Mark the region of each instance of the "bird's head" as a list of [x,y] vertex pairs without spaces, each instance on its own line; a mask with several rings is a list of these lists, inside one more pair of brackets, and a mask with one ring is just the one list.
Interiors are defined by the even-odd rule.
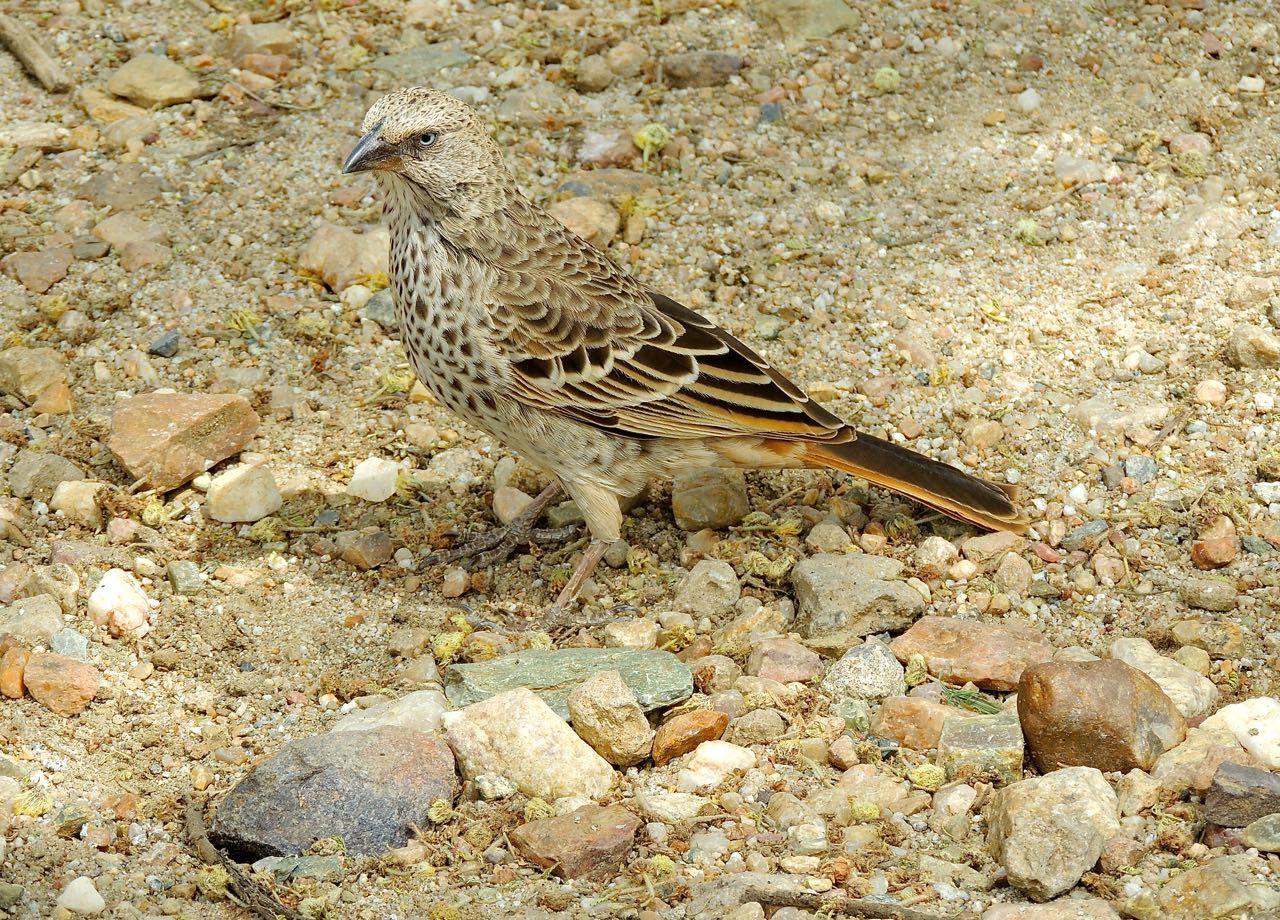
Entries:
[[440,91],[417,87],[398,90],[379,99],[368,111],[362,125],[363,136],[343,163],[343,173],[374,171],[379,178],[405,182],[436,207],[463,216],[482,216],[496,208],[507,173],[502,155],[477,113],[468,105]]

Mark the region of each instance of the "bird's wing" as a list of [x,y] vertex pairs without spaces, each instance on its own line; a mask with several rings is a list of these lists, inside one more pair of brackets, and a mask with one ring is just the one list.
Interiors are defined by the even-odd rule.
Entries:
[[843,441],[851,435],[840,419],[816,403],[745,344],[693,310],[641,286],[599,252],[567,233],[554,241],[554,258],[526,253],[521,260],[537,260],[501,267],[490,301],[494,345],[510,360],[514,395],[531,405],[630,437],[695,438],[705,436],[756,436],[785,439]]

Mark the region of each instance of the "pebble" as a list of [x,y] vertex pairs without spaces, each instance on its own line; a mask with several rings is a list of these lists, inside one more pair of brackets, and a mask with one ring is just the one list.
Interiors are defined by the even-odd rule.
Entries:
[[1189,646],[1203,650],[1215,659],[1231,659],[1241,657],[1245,651],[1244,633],[1237,624],[1226,621],[1217,622],[1196,620],[1181,620],[1174,623],[1170,630],[1170,636],[1179,646]]
[[655,765],[661,766],[693,750],[705,741],[718,740],[724,735],[730,720],[727,714],[711,709],[698,709],[672,715],[660,725],[653,737],[652,754]]
[[1106,840],[1120,831],[1117,797],[1099,770],[1079,765],[1018,782],[996,792],[988,812],[989,846],[994,857],[1005,867],[1010,885],[1035,900],[1044,901],[1070,890],[1098,860]]
[[697,616],[717,617],[731,610],[741,595],[741,585],[733,566],[721,560],[704,559],[699,561],[682,581],[676,592],[674,603],[675,609]]
[[1215,772],[1210,786],[1205,796],[1204,817],[1209,822],[1230,827],[1243,827],[1266,815],[1280,813],[1280,776],[1267,770],[1228,762],[1220,765]]
[[80,468],[70,461],[55,454],[38,451],[27,448],[19,451],[9,469],[9,484],[12,494],[20,498],[31,498],[41,501],[50,501],[58,486],[64,482],[85,480],[86,475]]
[[1211,710],[1219,695],[1216,686],[1207,678],[1172,660],[1159,655],[1147,640],[1136,638],[1125,638],[1114,641],[1110,649],[1111,657],[1120,660],[1145,673],[1155,681],[1185,717],[1190,718],[1203,715]]
[[452,665],[445,671],[445,692],[454,707],[467,706],[516,687],[526,687],[535,691],[566,721],[569,717],[567,698],[573,688],[598,672],[612,670],[618,672],[646,712],[676,704],[692,695],[694,681],[689,666],[667,651],[618,648],[565,648],[550,650],[526,650],[487,661]]
[[1260,326],[1241,324],[1233,328],[1228,339],[1226,350],[1227,359],[1232,366],[1244,369],[1260,369],[1280,367],[1280,337]]
[[171,560],[166,567],[166,573],[172,589],[174,593],[179,595],[194,596],[204,591],[204,582],[198,566],[190,560]]
[[791,576],[799,609],[796,626],[805,637],[827,639],[834,637],[848,647],[867,634],[905,629],[925,605],[922,596],[904,582],[895,580],[902,570],[902,563],[889,558],[860,553],[847,555],[819,554],[800,561],[792,570]]
[[923,751],[937,748],[947,719],[963,715],[963,711],[928,698],[912,696],[891,696],[883,699],[874,719],[870,725],[870,731],[873,735],[893,741],[909,749]]
[[604,643],[607,648],[623,648],[643,650],[656,648],[659,632],[659,625],[652,620],[641,618],[630,618],[609,623],[603,628]]
[[1016,96],[1016,103],[1018,107],[1023,113],[1028,114],[1035,112],[1040,108],[1042,101],[1040,94],[1033,88],[1028,88]]
[[356,466],[346,490],[346,494],[371,502],[383,502],[395,494],[398,478],[401,468],[395,461],[376,457],[367,457]]
[[690,664],[696,689],[700,692],[708,695],[729,690],[744,672],[734,660],[724,655],[713,654],[699,657]]
[[27,690],[35,700],[59,715],[70,717],[83,711],[96,695],[102,683],[101,673],[90,664],[55,653],[37,651],[32,653],[23,672],[23,677]]
[[[1248,854],[1217,856],[1206,864],[1174,875],[1161,886],[1154,899],[1155,916],[1163,920],[1218,920],[1246,916],[1260,917],[1280,907],[1280,889],[1274,883],[1274,872],[1261,857]],[[1133,910],[1129,909],[1125,912],[1132,916]]]
[[780,712],[771,708],[752,709],[732,720],[729,736],[736,745],[747,746],[755,744],[769,744],[786,732],[786,720]]
[[672,509],[677,524],[683,531],[694,532],[707,528],[720,529],[738,525],[750,510],[744,474],[740,470],[709,467],[676,474],[672,483]]
[[574,87],[581,92],[594,93],[602,91],[612,83],[614,75],[605,59],[596,53],[585,57],[578,63],[574,77]]
[[615,778],[613,768],[569,727],[545,702],[527,688],[517,687],[444,716],[446,738],[456,754],[464,776],[469,778],[482,774],[495,774],[511,780],[523,793],[550,801],[563,797],[581,795],[591,799],[603,797],[612,788]]
[[1179,663],[1204,676],[1208,676],[1212,670],[1212,660],[1207,652],[1202,649],[1191,646],[1183,646],[1174,653],[1172,658]]
[[355,731],[367,731],[387,727],[430,733],[438,731],[443,726],[443,715],[448,709],[448,703],[441,691],[433,688],[408,693],[398,699],[385,701],[364,709],[354,710],[336,722],[330,730],[334,732]]
[[55,487],[50,500],[50,509],[55,512],[60,512],[69,523],[77,524],[95,530],[100,530],[104,524],[98,501],[98,493],[104,487],[105,483],[76,479],[69,479],[61,482]]
[[386,227],[377,227],[361,233],[330,223],[322,223],[316,230],[298,257],[298,267],[318,275],[332,291],[341,292],[351,285],[388,271],[390,236]]
[[661,61],[664,79],[673,87],[680,88],[721,86],[726,83],[742,69],[743,61],[736,55],[712,51],[692,51],[665,56]]
[[0,607],[0,635],[8,634],[22,642],[33,645],[48,644],[56,633],[63,628],[62,607],[54,596],[47,594],[40,594],[14,600],[9,607]]
[[905,663],[914,654],[922,654],[930,673],[958,683],[972,682],[985,689],[1007,691],[1015,689],[1025,667],[1052,659],[1053,648],[1040,632],[1029,626],[1017,623],[998,624],[969,621],[946,617],[928,616],[921,619],[905,633],[891,641],[890,647],[899,660]]
[[756,765],[756,755],[745,747],[719,740],[709,740],[701,743],[695,750],[683,769],[679,771],[676,780],[678,792],[697,792],[715,789],[731,775],[748,770]]
[[152,393],[133,397],[120,402],[113,415],[108,446],[115,460],[135,479],[142,479],[147,486],[161,492],[172,490],[221,461],[244,449],[257,432],[260,420],[246,399],[235,395]]
[[0,693],[10,699],[21,699],[25,694],[24,671],[31,654],[29,650],[14,646],[6,649],[0,659]]
[[1240,745],[1263,765],[1271,769],[1280,769],[1280,699],[1273,697],[1257,697],[1225,706],[1202,723],[1202,727],[1211,729],[1220,726],[1230,731]]
[[271,470],[264,464],[242,464],[219,473],[212,478],[206,494],[208,515],[213,519],[224,523],[255,522],[272,514],[283,506],[283,500]]
[[1261,817],[1244,828],[1243,837],[1244,846],[1255,848],[1261,852],[1272,853],[1280,852],[1280,813]]
[[1200,531],[1197,538],[1192,544],[1191,557],[1194,565],[1203,570],[1220,568],[1231,563],[1239,553],[1240,543],[1233,520],[1228,515],[1219,515]]
[[0,266],[17,280],[29,291],[35,294],[44,294],[65,277],[75,257],[74,251],[63,247],[51,247],[35,251],[24,251],[11,253],[0,260]]
[[[336,533],[334,542],[340,558],[361,570],[369,570],[387,563],[393,557],[393,545],[389,536],[381,529],[374,528],[363,531],[347,531]],[[458,594],[462,593],[464,586],[458,587]],[[451,570],[446,570],[447,581]]]
[[510,841],[521,856],[543,869],[548,869],[559,878],[605,881],[618,874],[633,844],[640,820],[620,804],[603,807],[589,803],[566,815],[528,822],[510,831]]
[[1023,673],[1018,685],[1017,708],[1026,744],[1039,770],[1044,773],[1070,766],[1091,766],[1105,773],[1153,769],[1158,757],[1184,740],[1186,732],[1185,719],[1153,679],[1119,660],[1101,660],[1088,662],[1053,661],[1030,665]]
[[746,664],[746,673],[784,683],[795,682],[807,683],[823,673],[821,658],[814,652],[796,641],[788,638],[768,638],[756,642]]
[[929,536],[923,540],[916,550],[914,557],[914,562],[917,570],[922,577],[936,578],[942,575],[958,558],[959,552],[953,543],[941,537]]
[[1016,713],[1003,712],[990,715],[954,715],[944,721],[938,744],[937,765],[945,769],[949,780],[965,781],[972,777],[991,776],[1003,782],[1014,782],[1021,778],[1024,740]]
[[1179,596],[1191,606],[1210,611],[1225,612],[1236,609],[1239,593],[1234,585],[1221,581],[1203,578],[1192,578],[1184,582],[1179,589]]
[[1207,379],[1197,384],[1193,392],[1193,397],[1196,402],[1205,405],[1220,406],[1226,402],[1227,389],[1224,383],[1215,379]]
[[605,201],[587,197],[573,197],[554,203],[547,208],[547,212],[569,230],[599,249],[607,248],[621,227],[621,218],[612,205]]
[[640,73],[648,56],[643,46],[635,41],[624,40],[614,45],[605,52],[605,59],[611,71],[619,77],[634,77]]
[[1021,553],[1026,547],[1026,539],[1014,533],[1000,531],[967,539],[960,547],[965,558],[975,563],[984,570],[993,570],[1007,553]]
[[980,920],[1120,920],[1120,916],[1109,903],[1099,898],[1085,898],[1069,897],[1052,903],[1039,905],[1027,904],[1002,904],[993,906],[981,914]]
[[630,766],[648,758],[654,739],[654,733],[634,694],[617,671],[602,671],[593,675],[570,692],[567,701],[571,721],[577,734],[608,762],[617,766]]
[[106,902],[91,879],[85,876],[78,876],[67,884],[58,895],[56,902],[59,907],[78,915],[97,915],[106,909]]
[[868,640],[863,644],[850,649],[837,661],[830,666],[820,685],[821,690],[834,700],[859,699],[873,700],[891,696],[902,696],[906,691],[904,669],[888,646],[876,640]]
[[149,598],[134,575],[121,569],[113,568],[105,573],[89,597],[87,612],[95,626],[106,627],[113,637],[127,636],[144,637],[152,627],[152,609]]
[[164,107],[193,100],[200,89],[198,81],[185,67],[161,55],[146,53],[136,56],[116,70],[108,80],[106,87],[110,92],[144,108]]
[[409,826],[428,827],[428,809],[439,799],[451,804],[458,790],[454,758],[443,741],[435,735],[407,729],[385,727],[369,731],[341,731],[311,736],[285,744],[275,755],[255,766],[220,803],[209,839],[241,862],[269,856],[298,855],[322,838],[340,837],[348,854],[375,855],[409,841]]
[[814,553],[840,553],[846,551],[852,544],[849,534],[840,525],[830,522],[820,522],[812,528],[806,536],[805,543]]
[[161,357],[170,358],[176,354],[181,340],[181,335],[175,330],[169,330],[153,341],[148,347],[148,352]]

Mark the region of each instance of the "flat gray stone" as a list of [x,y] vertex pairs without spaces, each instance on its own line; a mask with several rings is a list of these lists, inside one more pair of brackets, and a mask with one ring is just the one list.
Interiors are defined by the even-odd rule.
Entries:
[[688,666],[670,653],[662,651],[613,648],[575,648],[571,649],[523,651],[482,662],[451,665],[445,672],[445,690],[451,705],[461,708],[517,687],[526,687],[534,691],[562,718],[569,719],[567,699],[570,692],[594,674],[610,670],[617,670],[646,712],[672,705],[689,697],[693,692],[692,674]]
[[473,57],[463,50],[457,41],[446,41],[428,44],[403,52],[385,56],[372,63],[373,67],[391,74],[402,82],[410,84],[420,83],[426,78],[447,67],[456,66],[469,62]]
[[316,841],[328,837],[341,838],[348,853],[370,855],[407,843],[411,826],[428,827],[427,810],[436,799],[452,802],[458,788],[454,757],[446,742],[433,734],[397,728],[382,728],[371,731],[344,731],[315,736],[290,743],[247,775],[221,803],[210,836],[212,841],[240,861],[250,862],[267,856],[297,856]]

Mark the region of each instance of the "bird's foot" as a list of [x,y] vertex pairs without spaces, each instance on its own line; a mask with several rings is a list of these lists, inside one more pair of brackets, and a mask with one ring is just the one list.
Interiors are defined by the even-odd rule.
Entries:
[[484,533],[463,538],[454,547],[434,553],[423,560],[427,567],[468,559],[472,568],[479,569],[505,560],[518,548],[532,544],[562,543],[573,536],[579,529],[575,526],[556,528],[538,528],[534,526],[549,504],[562,494],[559,483],[555,482],[534,498],[524,510],[506,525],[494,528]]

